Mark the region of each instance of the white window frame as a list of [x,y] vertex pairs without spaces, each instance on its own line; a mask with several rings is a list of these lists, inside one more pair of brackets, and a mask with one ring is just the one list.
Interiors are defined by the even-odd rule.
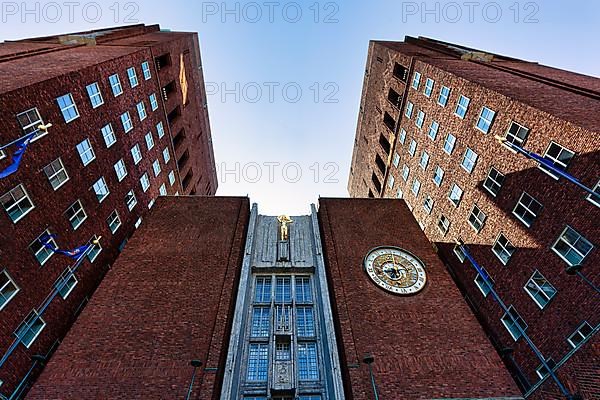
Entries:
[[113,95],[115,98],[123,94],[123,88],[118,74],[114,74],[109,76],[109,81]]
[[[2,205],[11,221],[15,224],[21,220],[35,208],[34,204],[27,192],[24,185],[20,184],[4,194],[0,198],[10,195],[10,196],[14,202],[10,207],[6,208],[4,204]],[[21,211],[24,210],[20,207],[20,203],[25,200],[28,201],[31,206],[17,218],[13,220],[10,213],[13,209],[17,208]],[[17,189],[21,190],[24,196],[16,200],[14,193]]]
[[168,175],[170,186],[173,186],[175,182],[175,175],[173,170],[171,170]]
[[[0,296],[3,300],[0,304],[0,311],[2,311],[9,303],[21,290],[17,285],[5,268],[0,274],[5,276],[7,281],[0,287]],[[13,287],[12,291],[6,289],[11,286]],[[7,294],[4,293],[11,293]]]
[[[556,166],[561,169],[566,170],[571,162],[575,156],[575,152],[553,141],[551,141],[546,150],[543,156],[546,159],[551,162]],[[559,156],[558,158],[553,157],[548,155],[548,153],[551,148],[553,144],[560,147]],[[547,174],[554,179],[557,180],[559,179],[559,176],[547,169],[541,164],[538,167],[540,170]],[[559,160],[560,156],[563,152],[567,152],[573,154],[569,160],[566,164]]]
[[466,259],[466,256],[461,247],[457,245],[456,244],[453,248],[453,252],[459,261],[463,264]]
[[[56,98],[59,108],[64,119],[67,124],[77,119],[80,115],[71,93],[67,93],[67,94],[60,96]],[[71,110],[74,110],[74,114],[67,117],[66,113],[71,114]],[[70,104],[67,104],[66,98],[68,98]],[[61,105],[61,100],[63,101],[64,105]]]
[[163,153],[163,159],[166,166],[171,159],[171,157],[170,152],[168,147],[165,147],[165,148],[162,153]]
[[[59,277],[55,283],[54,286],[59,292],[60,295],[63,300],[67,299],[77,285],[78,281],[75,275],[70,267],[67,267]],[[64,283],[62,289],[68,288],[67,289],[66,293],[59,290],[59,286]]]
[[118,213],[117,210],[113,210],[113,211],[109,216],[107,219],[107,224],[112,234],[115,234],[119,229],[122,224],[122,222]]
[[[501,189],[503,184],[504,184],[504,180],[506,176],[493,166],[492,166],[488,172],[487,176],[482,185],[486,191],[492,195],[494,197],[496,197]],[[485,184],[489,180],[498,185],[498,189],[496,194]],[[497,179],[497,175],[501,175],[502,177],[502,182],[499,182],[495,179]],[[492,170],[496,171],[497,174],[495,178],[491,176]]]
[[151,130],[150,132],[149,132],[145,135],[145,139],[147,148],[148,151],[152,149],[155,146],[154,141]]
[[393,159],[392,163],[395,168],[398,168],[400,160],[400,155],[396,152],[394,152]]
[[[25,348],[29,349],[33,344],[39,336],[46,326],[46,322],[40,317],[38,313],[34,308],[28,315],[19,326],[15,331],[14,334],[18,339],[19,343],[23,344]],[[19,331],[20,332],[24,326],[27,326],[27,329],[35,333],[28,343],[23,342],[23,337],[19,335]],[[33,320],[38,320],[42,322],[42,324],[38,331],[36,332],[31,329],[32,322],[29,322],[30,318],[33,322]]]
[[[24,134],[29,134],[35,131],[36,132],[32,139],[31,139],[30,143],[35,141],[47,135],[50,132],[47,130],[37,128],[44,125],[44,122],[37,108],[34,107],[16,115],[17,120]],[[23,121],[24,118],[28,121]]]
[[[528,326],[524,320],[516,310],[513,305],[508,307],[508,312],[505,312],[501,319],[502,323],[505,327],[515,342],[522,336],[522,332],[524,332],[527,330]],[[518,325],[522,329],[517,329],[518,333],[518,336],[515,335],[511,329],[506,321],[509,317],[512,322],[512,325]],[[516,318],[510,313],[511,309],[516,314],[518,318]],[[524,327],[521,327],[518,322],[519,318],[523,323]]]
[[[88,217],[80,199],[78,199],[72,204],[68,207],[65,213],[69,221],[71,226],[74,231],[78,229],[87,219]],[[71,210],[72,208],[74,212],[74,215],[70,217],[68,215],[69,210]],[[73,224],[73,220],[80,219],[76,225]],[[79,214],[83,213],[83,218],[79,219]],[[77,211],[75,211],[75,206],[78,205]]]
[[165,133],[164,128],[162,121],[160,121],[156,126],[158,137],[159,139],[163,137]]
[[423,93],[426,97],[430,98],[434,88],[435,82],[433,79],[427,77],[425,86],[423,92]]
[[[445,108],[447,104],[450,96],[451,90],[452,89],[446,86],[442,86],[440,89],[440,92],[438,96],[437,104]],[[447,89],[447,93],[445,95],[444,93],[444,89]],[[443,103],[439,100],[444,99]]]
[[418,90],[420,85],[421,75],[421,73],[416,71],[415,71],[413,75],[413,79],[411,83],[411,87],[416,90]]
[[137,109],[139,119],[142,121],[146,119],[148,115],[146,109],[145,104],[142,100],[141,102],[137,103],[136,107]]
[[[453,183],[450,189],[450,191],[448,195],[448,199],[453,206],[457,208],[458,208],[462,200],[462,195],[463,197],[464,192],[460,186],[459,186],[455,183]],[[456,204],[452,197],[455,193],[459,193],[457,192],[460,191],[460,193],[456,202]],[[459,191],[454,191],[456,187]]]
[[107,124],[101,128],[101,132],[107,149],[108,148],[112,147],[116,142],[117,141],[115,133],[111,123]]
[[[459,97],[454,113],[454,115],[460,118],[460,119],[464,119],[466,116],[470,103],[470,98],[467,97],[461,94]],[[459,110],[463,111],[464,109],[464,114],[459,113]]]
[[[96,260],[98,256],[102,251],[103,249],[100,243],[93,245],[93,249],[89,250],[87,254],[87,257],[91,264],[92,263]],[[89,242],[91,242],[94,240],[98,239],[98,235],[93,235]],[[99,249],[96,251],[94,250]]]
[[[521,222],[527,227],[531,227],[532,223],[527,222],[523,217],[523,216],[517,213],[517,209],[520,205],[525,211],[533,216],[534,221],[539,215],[534,212],[530,207],[532,203],[536,203],[540,205],[540,212],[542,208],[543,210],[543,205],[532,196],[528,194],[525,190],[521,195],[518,201],[512,211],[512,214]],[[528,195],[529,199],[528,204],[523,203],[524,197]]]
[[[41,243],[40,238],[45,235],[50,235],[50,231],[47,229],[39,235],[27,246],[29,250],[33,255],[37,262],[43,267],[54,254],[54,252],[44,247]],[[42,246],[35,252],[32,248],[33,244],[37,242]],[[38,259],[38,254],[43,251],[46,253],[46,257],[42,260]],[[53,248],[57,248],[56,243],[52,237],[47,241],[55,247]]]
[[407,100],[406,109],[405,108],[405,113],[404,115],[409,119],[411,119],[413,114],[414,108],[414,104],[410,101]]
[[[582,235],[574,229],[568,225],[567,225],[554,243],[551,248],[553,252],[557,255],[570,266],[574,265],[556,249],[556,245],[561,241],[565,242],[570,249],[570,251],[575,251],[581,258],[580,264],[582,264],[590,253],[591,253],[594,248],[594,245]],[[578,237],[576,241],[582,240],[586,242],[591,246],[589,251],[584,255],[578,250],[568,242],[562,239],[565,234],[569,230],[573,231]]]
[[[92,188],[99,203],[101,203],[109,196],[110,192],[110,191],[106,182],[105,178],[102,176],[92,185]],[[102,189],[106,189],[106,193],[99,193]],[[103,194],[102,198],[98,197]]]
[[140,178],[140,182],[142,189],[143,192],[145,193],[149,189],[150,185],[149,177],[146,171]]
[[[491,248],[492,253],[494,254],[503,265],[507,265],[514,254],[516,252],[516,248],[508,238],[506,235],[501,232],[497,237],[493,244]],[[509,254],[509,258],[505,261],[501,256],[495,249],[497,244],[505,253]],[[508,251],[507,245],[500,243],[500,238],[503,237],[511,247],[515,248],[512,253]]]
[[153,163],[152,165],[153,171],[155,177],[158,177],[162,171],[160,164],[160,162],[157,158]]
[[159,190],[159,194],[162,196],[166,196],[167,195],[167,191],[165,183],[164,183],[160,186]]
[[142,217],[139,217],[136,221],[134,225],[135,229],[139,228],[140,224],[141,226],[142,221]]
[[[579,325],[577,329],[567,338],[567,341],[573,349],[575,349],[579,347],[585,342],[587,338],[591,336],[594,331],[594,329],[587,321],[583,321],[583,323]],[[591,334],[586,335],[582,334],[581,329],[585,326],[589,327],[590,333]],[[573,337],[574,339],[575,335],[577,335],[581,336],[581,339],[577,344],[573,342]]]
[[476,123],[475,128],[485,134],[489,133],[492,127],[495,118],[496,112],[493,110],[485,106],[483,106]]
[[[43,168],[44,172],[46,175],[54,191],[58,190],[61,187],[67,182],[68,182],[70,178],[68,174],[60,157],[59,157]],[[53,181],[56,177],[59,181],[58,185],[55,186]],[[65,180],[60,181],[59,175],[64,174]],[[61,167],[57,170],[54,165],[57,161],[60,166]],[[49,170],[51,171],[49,175]]]
[[149,97],[149,101],[151,106],[151,110],[155,112],[158,108],[158,102],[156,93],[152,93]]
[[[529,134],[530,129],[514,121],[511,121],[507,130],[505,136],[506,141],[516,145],[522,147],[525,143]],[[511,132],[513,126],[517,126],[517,134],[525,130],[525,137],[521,138],[516,134]]]
[[417,143],[414,139],[411,139],[411,142],[409,146],[408,153],[412,156],[410,157],[414,157],[415,153],[416,153]]
[[407,133],[405,129],[403,128],[401,128],[399,136],[399,141],[403,146],[405,143]]
[[480,268],[484,271],[488,278],[490,282],[491,283],[489,283],[483,279],[483,277],[479,272],[474,279],[474,282],[484,297],[484,298],[488,296],[491,291],[491,287],[492,289],[494,285],[494,283],[486,269],[480,266]]
[[444,236],[448,233],[450,225],[450,220],[442,214],[438,217],[437,225],[438,229],[443,236]]
[[125,200],[125,202],[129,211],[132,211],[135,207],[137,204],[137,198],[136,198],[134,190],[130,190],[126,195]]
[[120,119],[125,133],[127,133],[133,130],[134,128],[132,120],[129,111],[124,112],[126,113],[121,114]]
[[395,183],[395,179],[393,175],[389,174],[388,179],[388,187],[391,189],[393,189]]
[[600,207],[600,179],[593,188],[592,190],[596,193],[598,193],[598,196],[592,198],[592,194],[588,194],[586,198],[587,201],[598,207]]
[[[446,154],[451,155],[452,155],[453,152],[455,148],[457,139],[453,134],[449,133],[448,133],[444,141],[443,150]],[[447,147],[451,147],[448,150]]]
[[148,61],[144,61],[141,65],[143,74],[144,80],[150,80],[151,78],[151,73],[149,63]]
[[126,165],[123,159],[121,159],[114,164],[114,168],[118,181],[121,182],[128,174],[126,167]]
[[[540,270],[535,270],[532,275],[526,283],[523,288],[541,310],[547,306],[557,293],[556,288],[538,271]],[[551,294],[553,295],[548,295],[546,292],[538,283],[534,278],[534,276],[538,280],[544,280],[547,285],[555,291]],[[529,287],[530,283],[536,288],[538,293],[542,294],[545,299],[545,304],[540,303],[532,292],[533,289]]]
[[410,169],[405,163],[403,166],[402,177],[405,182],[407,182],[408,179],[410,174]]
[[[440,165],[437,165],[435,170],[434,173],[433,180],[434,184],[438,187],[440,187],[443,181],[444,176],[445,172],[441,167]],[[439,181],[435,179],[438,177],[439,177]]]
[[[420,181],[416,178],[413,180],[413,184],[411,186],[411,191],[415,197],[418,197],[419,192],[420,192],[421,185]],[[416,191],[415,189],[416,187]]]
[[131,89],[132,88],[138,87],[139,83],[137,76],[137,73],[135,69],[135,67],[131,67],[127,69],[127,74]]
[[423,110],[419,110],[417,114],[417,117],[415,121],[415,125],[420,129],[422,129],[426,115],[424,111]]
[[95,109],[99,107],[104,104],[104,102],[100,88],[98,82],[93,83],[86,86],[86,90],[88,94],[89,99],[93,109]]
[[423,207],[426,213],[429,215],[432,213],[435,203],[433,199],[428,195],[426,195],[423,203]]
[[139,163],[142,159],[143,158],[139,144],[140,143],[136,143],[136,145],[131,148],[130,152],[131,152],[134,163],[134,165],[138,165]]
[[[432,120],[427,134],[429,138],[433,141],[435,141],[436,140],[439,129],[439,124],[437,121],[433,120]],[[435,129],[434,127],[435,125]]]
[[[468,220],[469,225],[478,233],[483,229],[485,222],[487,218],[487,215],[475,204],[471,210],[471,211],[467,220]],[[472,217],[479,224],[479,228],[471,221]]]
[[88,165],[96,159],[95,153],[92,145],[88,137],[75,146],[77,150],[84,167]]
[[468,146],[465,150],[461,164],[461,167],[470,174],[471,174],[476,166],[478,158],[478,154],[470,148]]
[[422,153],[419,164],[422,170],[425,171],[426,171],[427,167],[428,167],[430,158],[429,154],[425,151],[422,151]]

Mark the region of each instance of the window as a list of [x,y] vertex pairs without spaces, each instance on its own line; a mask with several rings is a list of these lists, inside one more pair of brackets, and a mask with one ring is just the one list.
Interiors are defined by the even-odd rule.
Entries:
[[89,98],[93,109],[94,107],[94,109],[105,103],[104,102],[100,90],[99,86],[97,82],[91,84],[86,87]]
[[120,116],[123,128],[125,133],[126,133],[130,132],[133,128],[133,124],[131,118],[130,113],[127,111]]
[[572,266],[581,264],[585,258],[593,249],[593,245],[586,239],[572,228],[567,226],[552,247],[552,250],[562,258],[567,264]]
[[159,190],[159,194],[162,196],[166,196],[167,194],[167,190],[165,185],[164,183],[160,186]]
[[5,270],[0,273],[0,311],[13,299],[20,290],[10,276],[6,270]]
[[58,158],[45,167],[44,166],[44,171],[50,183],[54,190],[56,190],[69,180],[69,177],[60,158]]
[[444,174],[444,170],[438,165],[435,170],[433,180],[437,187],[438,185],[438,188],[441,184],[443,180]]
[[136,144],[131,150],[132,158],[133,156],[134,164],[137,165],[142,159],[142,157],[140,149],[139,144]]
[[137,219],[134,225],[135,229],[139,228],[139,226],[140,226],[142,222],[142,218],[141,217]]
[[437,225],[439,230],[442,234],[442,235],[446,235],[449,229],[450,223],[450,222],[447,217],[445,217],[442,213],[438,219],[438,221]]
[[396,198],[402,199],[403,197],[403,192],[401,188],[399,188],[396,195]]
[[575,331],[572,335],[569,336],[567,340],[570,345],[574,348],[576,348],[582,344],[582,342],[592,334],[593,330],[592,326],[585,320]]
[[156,111],[158,108],[158,104],[157,97],[155,93],[154,93],[149,96],[149,99],[152,111]]
[[17,114],[17,119],[25,135],[29,134],[33,132],[38,132],[33,136],[32,141],[36,140],[47,134],[48,132],[47,130],[39,129],[39,126],[44,125],[44,123],[36,107],[24,112]]
[[4,208],[12,222],[16,223],[20,220],[32,210],[35,208],[23,185],[19,185],[0,197],[0,202]]
[[542,209],[542,205],[535,199],[527,193],[523,192],[513,211],[513,215],[515,215],[525,226],[530,227],[534,220],[538,216]]
[[505,137],[507,141],[518,146],[522,147],[526,141],[529,131],[529,129],[513,121],[512,120]]
[[400,155],[396,152],[394,152],[393,159],[393,166],[396,168],[398,168],[400,160]]
[[450,155],[451,155],[454,149],[456,142],[456,137],[453,135],[449,133],[446,137],[443,148],[446,153]]
[[[276,344],[276,348],[275,359],[278,361],[287,361],[291,360],[291,344],[288,342],[277,342]],[[288,400],[284,398],[283,398],[283,400]],[[274,400],[276,399],[278,398],[274,398]]]
[[150,64],[146,61],[142,63],[142,70],[145,81],[151,79],[151,73],[149,65]]
[[138,114],[140,121],[142,121],[146,119],[147,118],[147,114],[144,102],[140,102],[136,105]]
[[[97,257],[102,250],[100,243],[96,244],[94,244],[92,248],[88,251],[87,256],[87,257],[90,262],[94,262]],[[94,235],[91,239],[91,241],[99,239],[97,235]]]
[[395,179],[390,173],[388,180],[388,187],[391,189],[393,189],[395,183]]
[[394,63],[393,76],[398,79],[402,81],[407,82],[406,81],[408,77],[408,70],[403,66],[397,63]]
[[420,83],[421,75],[420,73],[415,71],[414,75],[413,76],[412,85],[411,85],[413,89],[418,90]]
[[146,173],[144,173],[140,179],[140,182],[143,192],[146,192],[150,186],[148,174]]
[[60,275],[55,284],[55,286],[64,301],[74,289],[78,282],[71,268],[67,267],[65,271]]
[[406,135],[407,133],[405,129],[401,128],[399,136],[399,140],[401,144],[403,144],[405,143]]
[[410,155],[413,156],[414,156],[416,150],[417,144],[417,142],[413,139],[410,144],[409,146],[409,150],[408,150]]
[[540,272],[536,270],[528,281],[524,287],[525,291],[529,294],[538,306],[542,309],[546,308],[545,307],[555,295],[557,291],[545,278]]
[[508,312],[504,314],[501,320],[504,325],[509,332],[512,338],[516,341],[521,337],[523,332],[527,329],[527,325],[512,305],[508,308]]
[[492,251],[504,265],[506,265],[514,253],[516,249],[508,239],[501,233],[496,240],[492,247]]
[[95,159],[95,154],[90,142],[89,139],[85,139],[85,140],[78,144],[76,147],[81,159],[84,166],[86,166],[90,163]]
[[79,114],[71,93],[61,96],[56,99],[63,116],[66,123],[68,123],[78,118]]
[[424,209],[425,210],[427,214],[431,214],[434,204],[434,202],[432,198],[428,195],[425,198],[423,205]]
[[420,161],[420,165],[423,170],[425,171],[428,165],[429,159],[430,158],[429,154],[425,151],[423,151],[422,154]]
[[447,104],[449,98],[450,92],[450,88],[446,87],[447,86],[442,86],[438,97],[437,103],[443,107],[445,107]]
[[456,207],[459,205],[462,197],[463,191],[458,185],[454,183],[452,186],[448,197],[451,203]]
[[[574,152],[573,152],[562,146],[552,141],[549,146],[544,155],[545,159],[550,161],[555,167],[562,170],[566,170],[568,165],[574,156]],[[545,167],[540,164],[539,168],[556,179],[559,177]]]
[[436,138],[438,133],[439,127],[439,123],[436,121],[432,121],[430,125],[428,133],[428,136],[433,142]]
[[470,104],[470,99],[466,97],[462,94],[459,98],[455,111],[455,115],[461,118],[463,120],[468,110],[469,102]]
[[109,81],[114,97],[116,97],[122,94],[123,92],[122,86],[118,74],[114,74],[114,75],[109,76]]
[[148,132],[145,136],[146,146],[147,144],[147,149],[150,150],[154,147],[154,142],[152,134],[152,132]]
[[114,234],[119,228],[121,225],[121,221],[117,211],[115,209],[109,216],[107,220],[107,223],[111,232]]
[[65,214],[69,221],[74,231],[75,230],[80,227],[83,222],[87,219],[87,216],[80,200],[78,200],[70,206],[66,211]]
[[30,347],[39,335],[46,325],[44,321],[34,309],[26,318],[23,322],[17,329],[14,334],[18,339],[26,348]]
[[165,148],[163,151],[163,158],[166,166],[170,160],[170,153],[168,148]]
[[153,168],[154,176],[156,177],[160,174],[161,170],[160,163],[158,159],[154,161],[152,166]]
[[590,193],[586,198],[587,200],[596,206],[600,207],[600,181],[598,181],[598,183],[594,186],[593,191],[598,195],[594,196]]
[[291,294],[291,278],[287,277],[276,277],[275,294],[275,303],[280,304],[291,303],[292,299]]
[[485,222],[486,218],[486,214],[476,205],[474,205],[472,210],[468,219],[469,224],[474,228],[476,232],[480,232]]
[[430,78],[427,78],[426,80],[426,84],[424,90],[424,94],[426,97],[430,97],[433,91],[434,85],[434,80]]
[[270,313],[271,307],[259,306],[255,306],[252,311],[251,334],[252,337],[268,337],[270,332]]
[[310,277],[295,277],[295,297],[296,303],[312,303],[312,295],[311,282]]
[[129,211],[132,211],[133,209],[137,204],[137,200],[135,194],[133,190],[131,190],[126,194],[125,201]]
[[257,303],[270,303],[271,299],[271,277],[257,277],[256,280],[254,301]]
[[466,254],[464,252],[462,247],[457,245],[455,245],[453,249],[453,252],[460,262],[462,263],[464,262],[466,258]]
[[131,88],[138,86],[138,80],[135,68],[133,67],[131,67],[127,69],[127,73]]
[[478,155],[472,149],[468,148],[467,148],[464,155],[461,165],[467,172],[471,173],[473,170],[477,161]]
[[423,125],[425,117],[425,113],[421,110],[419,110],[418,113],[417,118],[415,122],[416,126],[421,129]]
[[169,182],[172,187],[175,182],[175,176],[174,171],[170,171],[168,175]]
[[[546,376],[550,374],[550,372],[547,367],[543,364],[540,364],[536,369],[536,373],[540,379],[542,379],[546,377]],[[549,367],[553,370],[556,364],[552,358],[549,358],[545,360],[546,364]]]
[[420,190],[421,184],[419,180],[415,178],[413,182],[413,184],[411,190],[414,196],[417,197]]
[[410,119],[412,117],[414,106],[412,102],[408,101],[407,102],[405,113],[405,116]]
[[119,182],[120,182],[127,176],[127,172],[126,168],[125,163],[121,158],[114,166],[115,171]]
[[492,110],[486,107],[483,107],[480,113],[476,126],[476,128],[483,132],[487,134],[489,131],[493,122],[495,115],[495,111]]
[[92,187],[96,195],[97,199],[100,203],[110,194],[109,190],[104,178],[102,176],[99,180],[94,183]]
[[[49,230],[45,230],[42,234],[37,237],[29,246],[30,251],[32,252],[34,256],[37,260],[42,266],[51,258],[54,253],[49,249],[45,247],[40,239],[42,237],[50,234]],[[53,238],[48,240],[49,244],[56,248],[57,246]]]
[[317,346],[315,342],[310,342],[308,343],[298,343],[298,360],[299,380],[303,381],[312,380],[319,380],[319,374],[317,354]]
[[165,132],[164,131],[163,123],[161,122],[159,122],[156,126],[159,139],[163,137]]
[[410,170],[410,169],[406,164],[405,166],[404,164],[403,169],[402,177],[404,181],[407,181],[409,176]]
[[251,343],[249,347],[247,379],[249,381],[267,381],[268,359],[268,343]]
[[148,209],[151,209],[155,203],[155,199],[151,199],[149,203],[148,204]]
[[116,144],[116,137],[112,126],[110,123],[101,128],[101,132],[102,134],[107,148],[110,148],[115,142]]
[[482,275],[478,273],[473,281],[482,293],[484,297],[487,297],[491,291],[491,290],[494,285],[493,279],[492,281],[489,274],[483,267],[480,267],[486,275],[488,279],[486,281]]
[[497,196],[500,189],[506,177],[495,168],[491,167],[487,177],[482,186],[493,196]]

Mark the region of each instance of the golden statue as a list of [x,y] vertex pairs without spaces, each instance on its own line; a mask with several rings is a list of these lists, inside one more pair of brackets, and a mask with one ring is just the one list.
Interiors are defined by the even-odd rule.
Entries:
[[279,221],[280,225],[280,240],[285,241],[287,241],[289,237],[289,229],[288,225],[294,221],[288,216],[286,215],[282,215],[276,218]]

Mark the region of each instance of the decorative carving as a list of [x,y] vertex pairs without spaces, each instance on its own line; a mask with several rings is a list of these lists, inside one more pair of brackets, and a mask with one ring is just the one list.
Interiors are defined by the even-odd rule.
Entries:
[[288,225],[294,221],[288,216],[286,215],[282,215],[276,218],[279,222],[280,224],[280,240],[285,241],[289,240],[289,229]]

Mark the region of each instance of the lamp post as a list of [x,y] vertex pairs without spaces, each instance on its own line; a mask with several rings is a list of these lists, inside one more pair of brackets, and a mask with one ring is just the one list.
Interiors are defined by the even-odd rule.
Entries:
[[374,376],[373,373],[371,364],[374,362],[374,358],[371,354],[367,354],[363,359],[363,362],[368,365],[369,372],[372,386],[374,394],[374,398],[375,400],[379,400],[378,392],[377,389]]
[[195,360],[191,360],[190,364],[193,368],[193,372],[191,380],[185,400],[189,400],[192,393],[195,377],[196,376],[197,368],[201,366],[202,364],[201,360],[193,359]]
[[581,269],[584,267],[580,264],[576,264],[578,265],[574,265],[566,267],[566,270],[567,274],[572,275],[577,275],[587,284],[591,287],[598,293],[600,293],[600,288],[598,287],[581,272]]

